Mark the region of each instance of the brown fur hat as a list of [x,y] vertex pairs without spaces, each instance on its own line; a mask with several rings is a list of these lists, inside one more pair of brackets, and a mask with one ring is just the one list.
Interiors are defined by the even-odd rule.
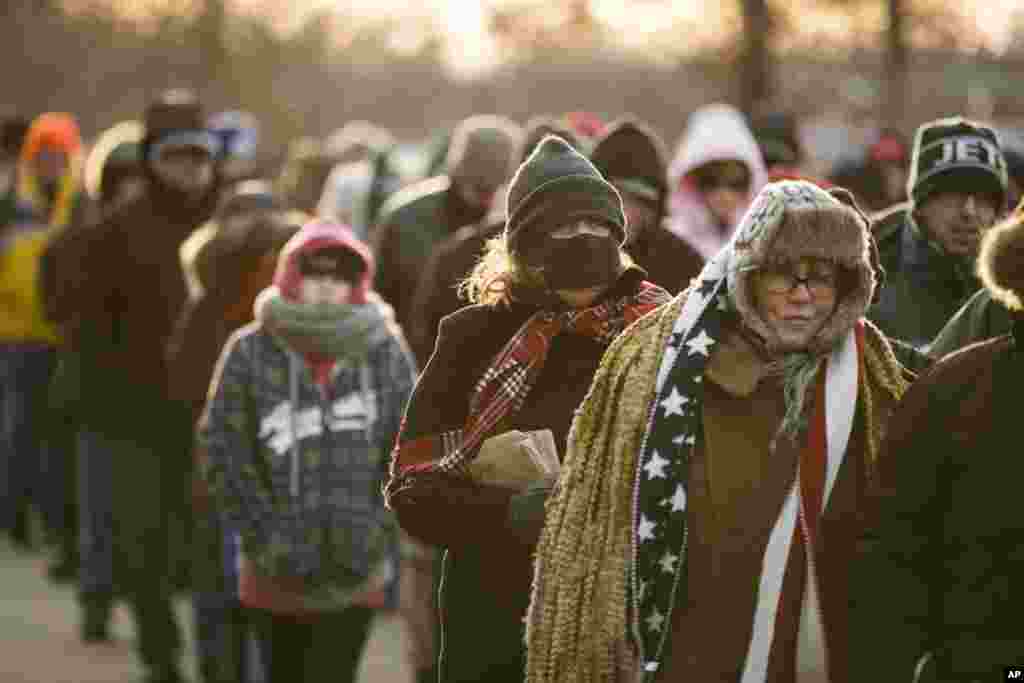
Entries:
[[764,338],[769,349],[775,348],[779,340],[760,314],[753,296],[751,277],[759,266],[796,261],[801,258],[817,258],[835,261],[846,276],[842,279],[847,284],[840,291],[835,311],[811,343],[811,352],[822,352],[831,348],[865,313],[871,302],[876,284],[876,277],[871,258],[871,240],[869,222],[850,196],[842,191],[829,192],[807,181],[782,181],[767,185],[759,194],[742,220],[731,245],[733,251],[729,265],[729,294],[736,309],[748,327]]
[[996,300],[1015,312],[1024,311],[1024,199],[1014,213],[1000,224],[988,231],[983,239],[978,260],[978,273],[985,286]]

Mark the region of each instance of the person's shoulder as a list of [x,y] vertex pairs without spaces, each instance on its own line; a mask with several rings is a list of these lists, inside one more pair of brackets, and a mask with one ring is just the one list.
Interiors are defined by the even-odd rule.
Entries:
[[976,384],[980,379],[993,371],[996,360],[1013,350],[1015,343],[1012,333],[971,344],[944,357],[932,365],[930,369],[922,375],[918,382],[935,391],[945,395],[957,387]]
[[876,213],[871,216],[872,233],[878,245],[880,251],[884,251],[889,245],[898,244],[899,236],[906,225],[910,209],[910,202],[903,202]]
[[395,192],[386,202],[380,212],[382,224],[391,223],[401,223],[405,218],[436,210],[440,205],[444,195],[451,186],[451,180],[446,176],[437,176],[414,183]]

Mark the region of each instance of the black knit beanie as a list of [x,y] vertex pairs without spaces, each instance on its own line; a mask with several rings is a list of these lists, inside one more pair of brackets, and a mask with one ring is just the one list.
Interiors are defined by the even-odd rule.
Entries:
[[625,217],[621,199],[615,188],[605,180],[595,166],[564,140],[554,135],[544,138],[527,160],[519,167],[509,186],[506,207],[506,239],[511,252],[516,253],[525,237],[546,234],[576,220],[587,218],[608,226],[621,246],[626,240]]
[[988,194],[999,197],[1000,206],[1005,202],[1007,189],[1007,169],[996,133],[990,128],[959,117],[952,117],[923,124],[916,132],[910,174],[908,180],[908,193],[918,208],[930,195],[945,191],[962,191]]

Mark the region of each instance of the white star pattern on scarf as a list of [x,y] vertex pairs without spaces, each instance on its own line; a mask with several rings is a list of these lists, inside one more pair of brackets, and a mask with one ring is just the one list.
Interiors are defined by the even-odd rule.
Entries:
[[672,415],[685,416],[682,408],[689,400],[680,394],[677,388],[673,387],[670,396],[664,400],[659,404],[665,409],[665,417]]
[[662,569],[665,573],[674,574],[676,570],[676,564],[679,560],[679,556],[666,552],[659,562]]
[[686,493],[682,485],[678,483],[676,491],[671,500],[672,512],[677,512],[685,510],[687,500]]
[[649,479],[658,478],[667,478],[664,469],[671,462],[663,458],[655,451],[652,455],[652,457],[644,467]]
[[661,632],[665,618],[656,607],[646,620],[649,630]]
[[649,520],[642,514],[638,530],[638,536],[641,541],[654,540],[655,536],[654,534],[657,524]]
[[686,346],[690,349],[690,355],[698,354],[709,356],[709,349],[716,341],[708,335],[706,331],[702,329],[698,335],[686,342]]

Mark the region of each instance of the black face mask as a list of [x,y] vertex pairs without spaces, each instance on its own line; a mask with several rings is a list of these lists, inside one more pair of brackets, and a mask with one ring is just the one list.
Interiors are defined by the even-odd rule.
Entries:
[[528,262],[543,267],[545,283],[550,290],[563,290],[586,289],[611,283],[620,273],[621,264],[618,244],[611,238],[585,234],[566,239],[545,238],[528,256]]

